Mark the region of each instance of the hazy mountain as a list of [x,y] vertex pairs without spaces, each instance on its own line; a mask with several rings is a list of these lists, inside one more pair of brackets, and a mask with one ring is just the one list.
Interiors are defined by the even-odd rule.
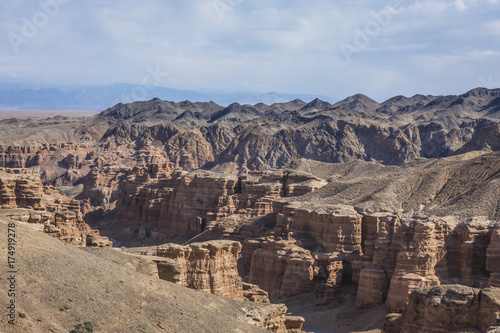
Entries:
[[88,86],[39,86],[22,83],[0,83],[0,109],[41,110],[102,110],[119,103],[131,103],[137,101],[146,101],[155,98],[177,102],[189,100],[193,101],[206,102],[212,101],[218,104],[227,106],[235,102],[242,104],[252,104],[263,103],[267,104],[282,103],[298,98],[308,101],[318,97],[331,102],[337,101],[330,97],[299,94],[283,94],[275,92],[266,93],[246,92],[236,93],[221,91],[203,91],[181,90],[155,86],[126,84],[119,84]]

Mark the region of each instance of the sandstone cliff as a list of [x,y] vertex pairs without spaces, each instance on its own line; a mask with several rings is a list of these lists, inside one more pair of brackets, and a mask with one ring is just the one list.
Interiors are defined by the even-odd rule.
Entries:
[[410,292],[422,287],[446,284],[461,284],[473,287],[493,286],[499,280],[495,262],[498,245],[498,223],[485,218],[466,219],[453,217],[440,218],[412,217],[401,218],[389,213],[374,213],[370,215],[361,215],[350,206],[325,206],[317,207],[313,204],[279,200],[274,203],[274,213],[255,219],[253,223],[234,225],[223,219],[208,228],[198,239],[235,239],[243,244],[242,257],[240,263],[240,274],[267,291],[272,300],[281,299],[316,290],[323,298],[324,303],[335,298],[336,289],[343,283],[353,283],[358,286],[356,302],[358,307],[373,307],[385,303],[394,311],[402,311],[406,306]]
[[80,202],[63,196],[54,188],[50,186],[44,186],[37,175],[29,174],[27,169],[18,169],[0,168],[0,214],[14,220],[30,223],[43,225],[44,232],[74,246],[88,246],[111,247],[113,243],[105,237],[99,236],[99,231],[91,229],[89,225],[83,222],[80,207]]
[[[36,231],[26,223],[16,223],[16,233],[18,240],[16,244],[17,269],[22,273],[17,275],[16,312],[25,314],[24,319],[17,315],[16,326],[9,325],[7,316],[0,318],[0,332],[68,332],[74,329],[76,324],[88,321],[94,324],[94,332],[119,332],[144,331],[157,333],[162,332],[210,332],[214,333],[227,332],[266,332],[266,329],[281,333],[295,333],[299,330],[285,330],[298,322],[294,318],[286,317],[287,307],[280,305],[244,302],[200,292],[163,281],[122,265],[117,255],[118,251],[110,249],[100,249],[103,255],[97,256],[93,254],[97,251],[87,251],[67,245],[51,237],[47,237]],[[8,223],[0,216],[0,232],[6,236]],[[0,247],[7,248],[7,238],[3,236],[0,240]]]
[[425,333],[450,332],[469,332],[476,331],[485,332],[489,329],[493,329],[500,324],[500,289],[494,288],[477,289],[458,285],[442,286],[424,288],[411,292],[409,305],[402,314],[392,314],[387,316],[384,332],[393,333],[420,332]]
[[308,174],[293,172],[285,170],[277,170],[266,172],[250,172],[246,175],[236,176],[200,170],[191,172],[175,171],[172,166],[166,165],[160,166],[152,165],[146,168],[137,168],[133,169],[123,186],[118,204],[122,218],[126,220],[149,224],[153,227],[165,230],[171,235],[181,234],[187,232],[197,234],[202,232],[213,221],[230,217],[237,222],[243,219],[267,214],[273,212],[273,200],[278,198],[301,195],[316,190],[327,183],[323,180]]
[[157,256],[172,259],[170,260],[157,260],[159,278],[194,289],[226,297],[238,299],[243,299],[243,284],[237,270],[237,262],[238,256],[241,250],[241,246],[238,242],[224,241],[212,241],[204,243],[193,243],[187,246],[183,246],[172,244],[163,245],[157,249]]
[[358,306],[373,306],[382,303],[387,298],[387,306],[392,310],[401,311],[405,308],[408,301],[408,296],[412,291],[422,287],[444,284],[456,283],[476,287],[483,287],[490,285],[488,279],[494,279],[495,268],[486,265],[488,258],[494,258],[495,241],[492,237],[492,229],[499,224],[485,219],[473,219],[462,221],[451,218],[447,220],[438,219],[414,220],[405,220],[399,227],[389,226],[393,230],[392,237],[383,236],[378,239],[382,246],[377,247],[372,261],[364,262],[360,277],[357,302]]

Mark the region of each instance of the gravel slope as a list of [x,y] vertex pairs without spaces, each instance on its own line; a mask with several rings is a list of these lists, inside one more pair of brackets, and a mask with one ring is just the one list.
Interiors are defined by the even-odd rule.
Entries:
[[[0,322],[0,332],[40,333],[51,332],[69,332],[79,323],[90,321],[94,327],[94,332],[217,332],[267,332],[259,327],[244,323],[240,318],[248,320],[247,312],[254,310],[258,311],[267,305],[231,300],[192,290],[130,270],[111,261],[74,247],[65,244],[56,239],[36,231],[27,224],[16,222],[16,257],[18,274],[16,283],[17,295],[17,312],[25,314],[26,318],[17,318],[17,327],[7,324],[6,306],[9,300],[5,291],[9,283],[2,278],[0,300],[2,307],[2,314]],[[3,276],[6,272],[7,242],[7,221],[0,219],[0,244]]]

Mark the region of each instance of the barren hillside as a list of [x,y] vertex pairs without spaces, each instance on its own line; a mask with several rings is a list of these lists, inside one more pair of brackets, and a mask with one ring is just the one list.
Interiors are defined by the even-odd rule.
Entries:
[[[17,325],[13,326],[7,323],[7,316],[2,315],[0,326],[1,332],[26,333],[69,332],[79,323],[92,322],[95,332],[266,332],[265,330],[247,323],[250,313],[266,312],[265,308],[274,306],[232,300],[192,290],[131,270],[120,265],[117,260],[108,260],[62,242],[32,229],[28,224],[16,222],[16,251],[15,256],[17,264],[16,297]],[[0,222],[2,254],[7,254],[7,224],[13,222],[3,219]],[[6,293],[1,293],[2,304],[7,304],[9,300]],[[6,290],[7,282],[3,280],[2,290]]]

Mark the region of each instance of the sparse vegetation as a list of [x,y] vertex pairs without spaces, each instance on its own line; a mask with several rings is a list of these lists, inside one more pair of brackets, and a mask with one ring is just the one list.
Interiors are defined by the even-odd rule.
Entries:
[[67,311],[71,309],[71,306],[67,305],[65,305],[61,307],[60,310],[61,311]]
[[71,333],[87,333],[94,332],[94,326],[92,322],[90,321],[86,321],[84,324],[80,323],[76,324],[74,329],[69,332]]
[[137,327],[137,332],[143,333],[147,333],[146,328],[147,327],[143,324],[138,324]]

